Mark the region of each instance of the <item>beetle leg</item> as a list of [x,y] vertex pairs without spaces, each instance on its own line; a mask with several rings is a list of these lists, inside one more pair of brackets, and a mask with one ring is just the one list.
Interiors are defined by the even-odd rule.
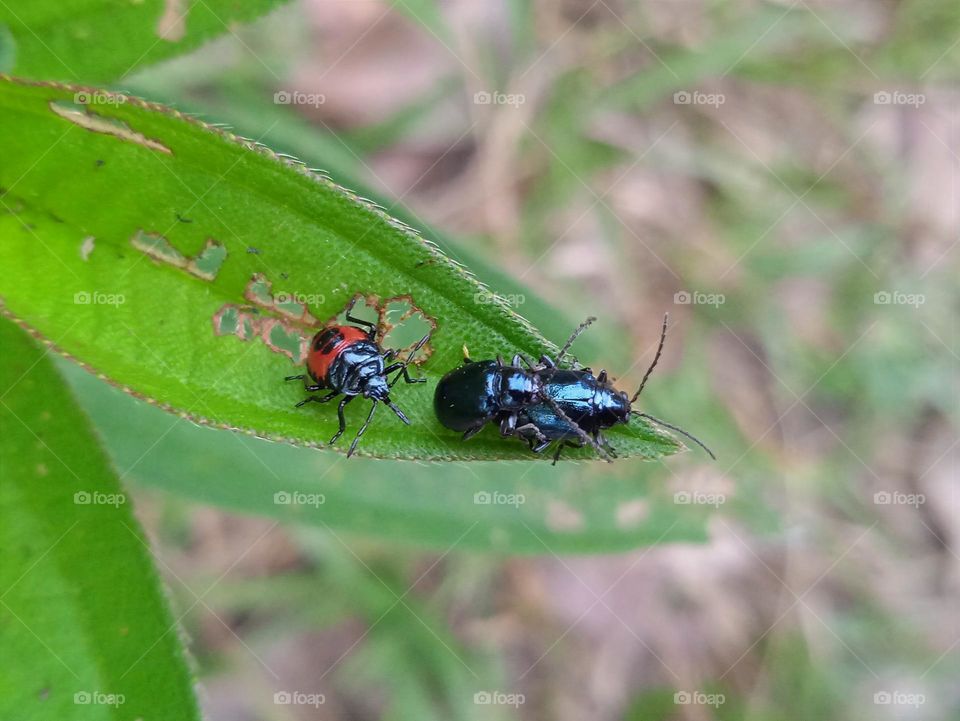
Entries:
[[594,433],[594,439],[609,453],[612,458],[617,458],[618,456],[614,448],[610,444],[604,435],[599,430]]
[[341,401],[338,407],[339,430],[331,439],[328,443],[328,445],[334,444],[344,432],[346,428],[346,423],[344,415],[344,406],[357,396],[346,396]]
[[389,383],[389,387],[391,387],[398,381],[400,377],[404,378],[405,382],[409,384],[426,382],[426,378],[414,378],[409,375],[409,371],[406,363],[397,362],[384,369],[384,376],[395,371],[402,371]]
[[463,433],[462,440],[466,441],[467,440],[477,434],[484,427],[485,423],[481,423],[468,429]]
[[555,465],[559,459],[563,448],[568,446],[574,448],[582,448],[585,444],[582,442],[578,444],[570,441],[562,441],[558,446],[553,458],[551,465]]
[[608,376],[607,372],[604,368],[597,377],[597,381],[600,383],[606,383],[608,380]]
[[351,313],[358,298],[354,297],[346,308],[345,319],[348,321],[367,328],[367,331],[371,339],[375,337],[377,329],[376,324],[352,316]]
[[544,354],[540,356],[539,363],[544,366],[550,368],[555,368],[556,366],[555,362],[548,356]]
[[509,413],[500,421],[500,433],[502,437],[508,437],[516,434],[518,430],[516,425],[517,421],[517,413]]
[[505,364],[502,356],[498,354],[496,357],[496,362],[499,367],[503,367]]
[[[402,368],[402,376],[407,384],[427,382],[425,378],[412,378],[409,373],[408,367],[416,354],[429,340],[432,334],[429,331],[412,349],[404,362],[397,364],[393,364],[389,369],[384,371],[385,374],[399,368]],[[391,388],[398,380],[401,375],[397,375],[389,384]]]
[[527,365],[529,369],[534,370],[535,368],[535,364],[532,359],[524,354],[517,354],[518,357],[522,359],[523,362]]
[[552,464],[550,464],[555,466],[559,459],[561,455],[563,449],[567,442],[561,442],[557,444],[557,448],[554,454]]
[[549,440],[534,423],[528,423],[515,429],[516,434],[526,439],[540,443],[549,443]]
[[[295,407],[300,407],[310,402],[325,403],[339,395],[339,391],[334,391],[324,397],[314,396],[310,396],[297,403]],[[307,390],[321,390],[320,385],[315,387],[307,387]]]
[[285,381],[300,380],[304,379],[306,377],[305,374],[301,374],[297,375],[289,376],[285,377]]
[[362,436],[365,432],[372,419],[377,407],[378,401],[373,398],[371,408],[365,421],[358,431],[349,449],[346,457],[350,457],[353,453],[359,442]]
[[513,356],[511,363],[512,367],[516,368],[520,368],[520,365],[522,358],[521,354],[518,353]]
[[552,441],[548,440],[543,440],[538,442],[535,437],[531,436],[529,439],[531,451],[538,454],[542,452],[549,446]]

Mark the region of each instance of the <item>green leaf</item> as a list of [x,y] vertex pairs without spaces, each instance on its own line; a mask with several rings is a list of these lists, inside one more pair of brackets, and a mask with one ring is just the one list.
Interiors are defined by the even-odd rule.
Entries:
[[123,478],[228,509],[398,542],[413,543],[441,550],[460,549],[518,554],[609,553],[657,543],[703,540],[712,507],[674,504],[675,488],[655,481],[660,475],[652,465],[630,460],[608,464],[525,464],[519,462],[423,464],[352,458],[250,438],[226,431],[197,427],[126,395],[65,360],[59,364],[83,407],[87,410]]
[[0,676],[0,719],[198,719],[199,715],[192,692],[192,682],[178,642],[178,635],[150,561],[147,545],[115,476],[88,425],[47,355],[9,321],[0,318],[0,390],[0,452],[2,456],[0,491],[0,545],[5,551],[0,570],[0,644],[6,657]]
[[143,66],[187,51],[214,37],[231,31],[231,24],[251,20],[282,4],[281,0],[261,0],[257,2],[238,2],[234,0],[138,0],[32,0],[28,3],[0,2],[0,70],[28,77],[90,82],[109,82],[122,77]]
[[[375,303],[381,320],[401,325],[384,338],[388,347],[412,344],[430,325],[435,328],[422,369],[427,385],[397,385],[393,398],[414,422],[408,428],[387,412],[378,417],[358,449],[370,455],[434,460],[532,458],[522,442],[501,439],[492,427],[467,443],[438,424],[432,412],[432,388],[443,373],[460,364],[465,343],[476,359],[522,351],[534,357],[556,350],[500,298],[491,295],[468,273],[404,225],[328,180],[254,145],[163,108],[121,96],[90,91],[83,106],[73,104],[76,88],[0,80],[0,135],[6,150],[0,173],[0,228],[1,294],[9,311],[62,349],[130,391],[201,422],[304,445],[324,445],[337,428],[336,409],[328,406],[293,407],[305,395],[301,384],[282,381],[301,367],[307,345],[316,328],[340,315],[351,298],[361,296]],[[640,422],[615,429],[610,438],[622,456],[661,457],[682,447],[670,436]],[[355,430],[366,416],[368,403],[358,402],[347,407],[348,425]],[[569,457],[593,458],[590,448],[569,452]]]

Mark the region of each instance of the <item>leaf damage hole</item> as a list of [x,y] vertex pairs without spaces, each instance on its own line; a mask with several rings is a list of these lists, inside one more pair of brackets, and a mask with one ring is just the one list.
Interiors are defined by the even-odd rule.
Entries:
[[262,315],[257,307],[226,304],[213,317],[214,333],[219,336],[233,335],[246,342],[258,337],[271,351],[287,356],[295,364],[301,364],[305,362],[313,332],[308,329],[298,329],[282,320]]
[[315,327],[319,325],[319,321],[310,312],[308,308],[309,303],[319,304],[324,302],[324,296],[320,294],[311,294],[280,292],[274,294],[272,290],[272,283],[262,274],[258,273],[253,275],[244,292],[244,298],[255,305],[279,314],[285,318],[296,323]]
[[131,237],[131,244],[137,249],[145,253],[155,260],[169,264],[182,269],[204,280],[213,281],[226,258],[227,252],[224,246],[211,238],[207,239],[204,247],[194,259],[186,256],[169,243],[166,237],[157,233],[148,232],[140,229]]
[[[378,309],[382,334],[382,345],[386,348],[395,348],[401,351],[401,355],[410,350],[428,333],[433,333],[437,326],[436,320],[426,315],[419,307],[414,304],[412,296],[403,295],[385,299]],[[432,353],[432,346],[428,342],[416,355],[415,362],[419,363],[427,359]]]
[[187,266],[187,270],[195,275],[206,280],[214,280],[222,265],[226,258],[227,252],[225,247],[212,239],[208,238],[204,247],[198,256],[190,261]]
[[135,130],[121,120],[105,117],[89,111],[84,105],[63,101],[49,101],[49,107],[55,114],[73,123],[90,131],[114,136],[122,140],[135,143],[152,150],[172,155],[172,150],[157,140],[149,138]]

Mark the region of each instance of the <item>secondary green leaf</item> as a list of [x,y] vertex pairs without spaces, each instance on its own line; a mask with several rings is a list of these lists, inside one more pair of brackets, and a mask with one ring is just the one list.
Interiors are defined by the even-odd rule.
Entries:
[[109,82],[122,77],[143,66],[190,50],[206,40],[231,31],[231,24],[251,20],[282,4],[282,0],[259,0],[255,2],[239,2],[235,0],[206,0],[199,2],[180,0],[32,0],[28,3],[0,2],[0,70],[28,77],[90,82]]
[[[396,386],[394,398],[414,422],[409,428],[387,413],[375,420],[359,451],[377,456],[431,459],[532,458],[523,443],[502,440],[492,428],[466,444],[438,424],[432,413],[432,388],[442,374],[460,363],[465,343],[476,359],[521,351],[534,356],[556,350],[504,302],[407,227],[329,181],[254,145],[158,106],[92,90],[75,105],[76,88],[32,84],[0,79],[0,137],[7,153],[0,171],[0,262],[0,293],[10,311],[59,347],[126,388],[196,420],[306,445],[323,445],[337,429],[336,409],[317,405],[293,408],[305,393],[300,385],[282,381],[301,367],[307,343],[318,327],[340,314],[350,299],[361,295],[376,305],[382,321],[400,325],[386,336],[387,345],[409,345],[432,325],[435,329],[422,370],[428,384]],[[671,436],[638,422],[610,433],[620,454],[659,458],[681,447]],[[365,401],[348,406],[348,424],[355,430],[367,413]],[[590,448],[569,455],[592,458]]]
[[47,355],[9,321],[0,318],[0,456],[0,545],[5,551],[0,568],[0,642],[5,658],[0,675],[0,719],[199,719],[177,632],[150,562],[148,548],[124,494],[87,423]]
[[711,506],[674,503],[674,492],[685,489],[651,481],[660,475],[648,464],[626,461],[615,464],[523,464],[518,462],[423,464],[352,458],[248,438],[234,433],[195,426],[128,396],[65,360],[59,365],[96,426],[124,479],[160,488],[207,504],[399,542],[417,543],[443,551],[454,548],[522,554],[609,553],[661,542],[703,540]]

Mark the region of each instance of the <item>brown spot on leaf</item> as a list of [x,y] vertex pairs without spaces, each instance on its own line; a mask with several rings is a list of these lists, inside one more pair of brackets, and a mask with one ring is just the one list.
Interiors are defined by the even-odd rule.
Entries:
[[80,256],[83,261],[87,261],[95,246],[95,238],[92,236],[88,236],[83,239],[80,248]]
[[89,131],[113,136],[125,141],[135,143],[150,149],[172,155],[171,149],[158,141],[147,137],[131,128],[123,121],[99,115],[74,104],[57,101],[50,101],[49,106],[55,114]]
[[163,236],[157,233],[148,232],[140,229],[131,238],[131,244],[136,248],[157,260],[185,270],[202,279],[210,281],[214,280],[227,255],[226,247],[211,238],[207,239],[205,247],[196,257],[192,258],[185,256],[178,250]]

